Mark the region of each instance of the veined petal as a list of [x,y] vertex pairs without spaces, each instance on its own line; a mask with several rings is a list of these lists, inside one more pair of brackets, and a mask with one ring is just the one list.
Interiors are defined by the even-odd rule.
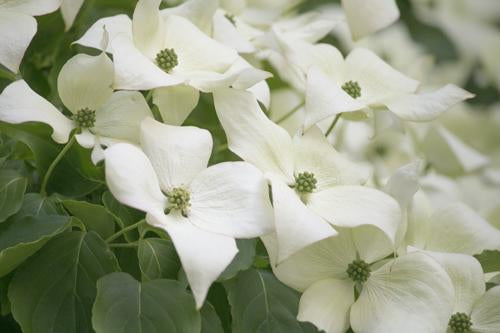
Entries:
[[390,261],[378,269],[372,272],[370,277],[364,284],[360,296],[351,308],[351,328],[358,333],[398,333],[402,332],[409,333],[443,333],[452,314],[454,294],[453,286],[445,270],[434,260],[428,256],[420,253],[412,253]]
[[46,0],[42,1],[38,0],[4,0],[0,2],[0,10],[10,10],[32,16],[37,16],[42,15],[53,12],[59,8],[61,0]]
[[196,89],[186,85],[178,85],[174,86],[166,87],[155,89],[153,92],[153,103],[158,107],[164,123],[172,125],[181,125],[186,119],[198,103],[199,97],[199,91]]
[[467,99],[476,96],[452,84],[449,84],[433,92],[418,94],[413,94],[398,96],[389,99],[383,102],[391,111],[404,120],[420,122],[424,122],[433,120],[453,106]]
[[151,59],[155,57],[156,54],[164,48],[164,42],[166,31],[165,23],[160,14],[159,5],[160,7],[161,0],[139,0],[134,11],[132,21],[132,33],[135,46],[145,55]]
[[299,304],[299,311],[297,317],[298,321],[305,321],[313,323],[316,327],[327,333],[344,333],[349,328],[350,324],[349,315],[351,306],[354,302],[354,284],[351,280],[326,279],[316,283],[307,289],[301,297]]
[[297,135],[294,139],[294,147],[295,173],[308,172],[313,173],[317,181],[316,191],[320,191],[338,185],[356,185],[364,183],[367,179],[367,176],[363,174],[356,164],[352,163],[334,149],[326,139],[324,135],[318,127],[313,126],[302,135]]
[[114,73],[113,64],[106,54],[103,53],[98,56],[91,56],[84,54],[79,54],[71,58],[62,68],[59,74],[57,82],[59,95],[65,106],[73,113],[85,108],[89,108],[94,111],[100,108],[110,97],[113,92],[112,86]]
[[384,232],[390,240],[394,243],[397,230],[401,220],[401,211],[399,206],[395,199],[380,191],[372,188],[361,186],[350,186],[344,185],[331,188],[325,190],[311,193],[308,202],[308,208],[335,226],[346,227],[352,228],[364,225],[372,225],[378,228]]
[[37,22],[32,16],[18,12],[7,10],[0,10],[0,40],[2,41],[0,45],[0,63],[14,73],[18,73],[23,56],[37,30]]
[[147,219],[148,223],[167,231],[173,242],[181,261],[195,299],[198,310],[202,306],[210,286],[218,277],[230,263],[238,251],[235,240],[233,238],[219,234],[205,231],[195,226],[185,219],[180,217],[176,218],[170,215],[156,214],[148,214]]
[[210,71],[222,73],[228,69],[237,59],[238,55],[236,51],[210,38],[189,21],[181,16],[170,15],[165,19],[166,33],[164,47],[169,48],[173,48],[177,54],[179,64],[175,69],[182,72],[197,71]]
[[115,67],[115,75],[114,86],[116,89],[139,90],[147,90],[155,88],[176,85],[183,82],[184,78],[178,76],[167,74],[136,48],[131,38],[125,34],[119,34],[115,38],[110,39]]
[[84,1],[85,0],[62,0],[61,5],[61,14],[62,14],[66,29],[67,30],[72,26],[75,19]]
[[107,184],[114,197],[124,204],[137,209],[147,212],[159,212],[163,214],[166,200],[160,189],[159,182],[151,163],[143,152],[137,147],[133,145],[125,143],[120,143],[110,147],[104,151],[105,159],[105,171]]
[[293,181],[293,153],[292,140],[286,131],[267,118],[260,108],[254,96],[249,92],[230,89],[221,89],[214,92],[214,102],[218,117],[226,133],[230,149],[246,161],[251,163],[258,167],[262,172],[271,174],[285,181]]
[[367,2],[363,0],[342,0],[342,6],[347,17],[347,21],[351,32],[352,38],[355,40],[379,30],[388,26],[397,20],[400,14],[395,0],[371,0]]
[[159,122],[151,118],[147,118],[141,124],[141,145],[144,151],[151,161],[153,167],[158,175],[161,186],[164,191],[168,191],[176,187],[188,187],[191,182],[200,172],[206,168],[211,154],[213,142],[211,135],[208,131],[200,128],[189,126],[184,127],[167,125]]
[[429,231],[427,235],[426,249],[434,251],[453,252],[472,255],[481,253],[483,250],[492,249],[500,249],[500,230],[496,229],[474,211],[464,204],[456,202],[436,211],[431,218],[429,226]]
[[471,315],[471,320],[473,324],[471,328],[473,332],[484,333],[492,333],[499,332],[500,328],[500,313],[498,310],[500,307],[500,286],[496,286],[496,287],[489,289],[474,305]]
[[269,190],[267,182],[261,172],[253,166],[244,162],[226,162],[214,165],[200,172],[193,180],[190,185],[191,195],[191,205],[189,213],[189,218],[192,223],[204,230],[221,234],[236,238],[251,238],[265,235],[274,229],[274,219],[273,212],[269,197]]
[[275,218],[275,225],[278,242],[278,264],[298,251],[314,243],[326,238],[336,235],[337,233],[327,222],[307,208],[294,190],[280,180],[272,180],[272,194]]
[[42,122],[47,124],[52,127],[53,131],[52,136],[53,140],[59,143],[67,143],[70,133],[74,127],[72,121],[65,117],[62,113],[46,100],[32,90],[23,79],[12,83],[6,87],[0,96],[0,120],[6,122],[15,124],[32,121]]
[[198,27],[202,31],[208,35],[212,34],[211,33],[212,27],[212,20],[217,9],[219,5],[219,0],[189,0],[177,6],[161,10],[162,19],[166,19],[169,15],[175,15],[183,17],[187,19]]
[[331,278],[342,279],[348,277],[346,272],[349,264],[353,262],[357,257],[356,248],[349,231],[341,230],[337,235],[325,239],[308,246],[294,254],[279,264],[276,264],[276,256],[278,245],[276,239],[269,236],[262,237],[262,239],[269,253],[274,274],[284,283],[289,286],[302,292],[315,283],[322,280]]
[[129,141],[133,143],[139,144],[140,140],[140,127],[141,121],[148,117],[153,116],[142,94],[136,91],[118,91],[113,93],[109,99],[96,113],[96,119],[94,127],[92,128],[93,132],[102,136],[108,137],[119,140]]
[[[132,40],[132,23],[130,18],[125,14],[118,15],[102,18],[96,21],[85,33],[81,38],[74,42],[81,45],[98,49],[101,49],[101,43],[104,26],[108,34],[111,42],[117,35],[123,34],[131,40]],[[112,53],[112,48],[110,43],[104,51]]]

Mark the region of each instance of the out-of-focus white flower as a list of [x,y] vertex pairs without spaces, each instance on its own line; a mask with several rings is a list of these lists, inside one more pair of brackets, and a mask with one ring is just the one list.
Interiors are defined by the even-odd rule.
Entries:
[[147,213],[146,220],[149,224],[165,230],[171,238],[178,253],[195,298],[197,307],[201,307],[210,286],[229,264],[238,251],[234,238],[249,238],[261,236],[272,231],[272,210],[269,199],[267,184],[261,172],[246,162],[229,162],[217,164],[207,168],[212,149],[212,138],[208,131],[194,127],[178,127],[163,124],[149,118],[141,123],[141,146],[144,152],[135,146],[128,144],[117,144],[105,151],[106,180],[111,191],[116,198],[123,203]]
[[66,143],[72,130],[76,128],[81,129],[81,133],[75,135],[80,145],[87,148],[93,148],[92,160],[96,163],[103,158],[101,145],[108,146],[121,141],[139,143],[139,125],[142,120],[153,115],[143,96],[138,92],[117,91],[113,93],[113,64],[106,54],[91,56],[79,54],[70,59],[62,68],[58,78],[58,89],[61,100],[72,114],[72,119],[68,119],[55,107],[32,90],[24,80],[16,81],[6,87],[0,97],[0,120],[12,123],[19,123],[34,121],[46,123],[53,128],[52,138],[59,143]]
[[84,0],[61,0],[61,6],[60,8],[63,19],[65,23],[66,30],[68,30],[72,26],[79,11],[84,2]]
[[308,245],[336,234],[331,225],[345,227],[354,227],[364,225],[380,228],[389,240],[393,241],[401,218],[398,203],[383,192],[361,185],[365,180],[358,168],[334,150],[317,127],[313,127],[302,135],[297,135],[292,139],[288,133],[265,116],[254,97],[249,93],[232,89],[222,89],[214,92],[214,100],[217,113],[228,139],[229,148],[246,161],[258,167],[271,181],[276,231],[279,244],[278,257],[280,261]]
[[350,325],[355,332],[364,333],[395,333],[399,332],[418,333],[442,333],[452,313],[454,296],[453,285],[445,270],[430,256],[420,253],[412,253],[393,259],[384,259],[392,252],[390,244],[373,228],[362,227],[340,230],[338,235],[321,241],[306,248],[276,266],[277,241],[272,235],[264,236],[263,240],[270,255],[274,273],[284,283],[304,293],[300,298],[298,320],[311,322],[327,333],[344,333]]
[[33,16],[40,16],[55,11],[60,5],[61,0],[0,0],[0,63],[14,73],[18,73],[20,64],[26,50],[37,30],[37,23]]

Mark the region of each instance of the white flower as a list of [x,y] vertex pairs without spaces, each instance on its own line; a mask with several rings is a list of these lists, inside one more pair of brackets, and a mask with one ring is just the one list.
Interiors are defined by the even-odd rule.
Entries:
[[77,15],[80,9],[84,2],[84,0],[61,0],[61,6],[60,8],[61,12],[65,25],[66,30],[68,30],[72,26]]
[[354,227],[363,225],[379,227],[390,240],[394,241],[394,237],[401,218],[399,206],[395,200],[381,191],[360,185],[365,181],[355,166],[333,149],[319,129],[314,126],[302,136],[298,135],[293,140],[288,133],[265,116],[254,97],[250,93],[231,89],[222,89],[214,92],[214,100],[217,113],[228,138],[229,148],[243,159],[255,165],[271,180],[276,232],[279,244],[278,260],[282,260],[306,246],[337,233],[331,226]]
[[11,71],[15,73],[19,72],[19,67],[26,50],[37,30],[37,23],[33,16],[43,15],[54,11],[59,8],[60,0],[0,0],[0,63]]
[[413,253],[393,259],[383,259],[392,252],[392,245],[374,228],[357,228],[340,230],[338,235],[321,241],[306,248],[276,266],[276,248],[275,239],[271,236],[263,237],[273,265],[273,271],[282,282],[304,293],[300,298],[298,320],[311,322],[327,333],[344,333],[350,325],[355,333],[442,333],[452,313],[454,294],[453,286],[445,270],[430,256],[420,253]]
[[33,121],[46,123],[53,128],[52,138],[59,143],[66,143],[72,130],[80,127],[81,133],[76,135],[77,141],[86,148],[93,148],[92,157],[95,164],[102,159],[102,145],[108,146],[119,141],[139,142],[139,125],[141,120],[152,115],[144,97],[139,92],[113,91],[112,87],[113,79],[113,62],[103,53],[97,56],[91,56],[79,54],[68,60],[59,73],[58,82],[58,89],[61,100],[72,114],[72,119],[68,119],[55,107],[32,90],[23,79],[8,85],[0,96],[0,120],[12,123],[19,123]]
[[144,152],[135,146],[128,144],[117,144],[104,151],[107,184],[115,197],[123,203],[146,212],[146,219],[149,224],[167,231],[173,242],[178,253],[195,298],[198,309],[202,305],[209,287],[229,264],[237,252],[235,238],[248,238],[257,237],[272,231],[272,212],[268,195],[268,187],[262,175],[255,167],[243,162],[227,162],[207,167],[212,148],[212,139],[208,131],[194,127],[178,127],[163,124],[149,118],[143,121],[141,127],[141,146]]

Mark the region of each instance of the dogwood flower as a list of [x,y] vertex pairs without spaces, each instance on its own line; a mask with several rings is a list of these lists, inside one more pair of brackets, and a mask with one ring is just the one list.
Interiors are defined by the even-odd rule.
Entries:
[[43,1],[37,0],[0,0],[0,41],[0,63],[12,72],[17,73],[24,54],[37,30],[37,23],[33,16],[40,16],[55,11],[60,5],[60,0],[47,0]]
[[123,91],[113,92],[113,64],[106,54],[91,56],[79,54],[70,59],[62,68],[58,77],[58,89],[60,98],[72,115],[71,119],[62,114],[56,107],[32,90],[24,80],[15,81],[5,88],[0,97],[0,120],[12,123],[20,123],[32,121],[47,123],[53,130],[52,138],[58,143],[66,143],[72,130],[78,128],[82,132],[75,135],[80,145],[87,148],[93,148],[92,159],[95,163],[102,159],[102,145],[108,146],[121,141],[139,142],[139,124],[142,119],[151,116],[151,112],[143,96],[138,92],[131,92]]
[[282,260],[301,249],[313,243],[337,234],[331,225],[344,227],[367,226],[379,228],[393,241],[400,219],[400,209],[396,201],[381,191],[361,185],[365,180],[355,165],[347,160],[331,147],[319,128],[313,127],[302,135],[298,135],[292,139],[288,133],[265,116],[254,97],[248,92],[231,89],[221,89],[214,92],[214,101],[217,113],[228,139],[229,148],[244,160],[253,164],[266,174],[271,183],[275,220],[275,226],[279,245],[278,260]]
[[277,244],[275,238],[271,235],[262,238],[269,253],[274,273],[283,283],[302,292],[299,305],[298,320],[311,322],[327,333],[344,333],[350,326],[356,333],[442,333],[452,314],[454,291],[452,283],[445,270],[430,256],[420,253],[412,253],[392,259],[385,259],[391,252],[392,244],[377,232],[363,228],[339,229],[338,235],[322,240],[293,255],[281,263],[276,265]]
[[170,235],[181,261],[199,309],[202,305],[209,287],[229,264],[238,251],[234,238],[253,238],[269,233],[272,229],[272,209],[269,201],[267,185],[261,173],[253,166],[244,162],[227,162],[207,167],[212,148],[212,138],[208,131],[194,127],[179,127],[166,125],[149,118],[141,123],[141,146],[143,151],[131,144],[116,144],[105,151],[105,163],[106,181],[113,195],[124,204],[146,212],[146,222],[165,231]]

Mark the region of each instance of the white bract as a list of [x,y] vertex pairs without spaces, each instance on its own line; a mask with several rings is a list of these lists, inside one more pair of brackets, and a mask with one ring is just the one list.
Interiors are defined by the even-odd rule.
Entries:
[[272,231],[272,209],[269,201],[267,184],[261,172],[246,162],[226,162],[207,167],[212,149],[212,138],[208,131],[194,127],[178,127],[163,124],[149,118],[143,121],[141,127],[141,146],[144,152],[137,147],[129,144],[117,144],[105,151],[106,180],[111,191],[118,200],[127,205],[146,212],[146,221],[150,224],[166,231],[171,238],[178,253],[198,307],[201,307],[210,286],[229,264],[238,251],[234,238],[251,238],[264,235]]
[[250,93],[231,89],[214,91],[215,106],[219,118],[228,138],[229,148],[246,161],[255,165],[270,178],[275,218],[275,224],[279,247],[278,257],[280,261],[303,248],[313,243],[336,234],[332,226],[353,227],[364,225],[379,227],[392,242],[401,218],[398,203],[383,192],[361,185],[365,179],[354,164],[347,160],[331,147],[320,130],[315,126],[302,135],[298,135],[292,139],[288,133],[265,116],[254,97]]
[[58,78],[58,89],[61,100],[71,113],[71,119],[62,114],[58,109],[31,89],[24,80],[16,81],[6,87],[0,96],[0,120],[12,123],[20,123],[32,121],[45,123],[52,127],[53,131],[52,138],[58,143],[66,143],[72,131],[77,128],[81,131],[75,136],[80,145],[87,148],[93,148],[92,157],[95,164],[102,159],[102,149],[101,145],[108,146],[120,141],[139,142],[139,124],[145,118],[151,116],[151,112],[143,96],[138,92],[117,91],[113,93],[113,64],[106,54],[95,56],[79,54],[70,59],[62,68]]

